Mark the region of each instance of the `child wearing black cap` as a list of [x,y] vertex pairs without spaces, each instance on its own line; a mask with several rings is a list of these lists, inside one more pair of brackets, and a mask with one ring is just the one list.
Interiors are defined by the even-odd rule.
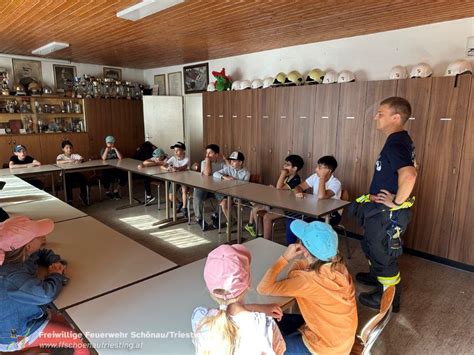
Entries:
[[[230,162],[230,166],[226,166],[222,169],[214,173],[213,177],[223,180],[233,180],[250,181],[250,172],[243,167],[243,165],[245,158],[243,153],[235,151],[227,158]],[[227,200],[224,195],[216,193],[215,196],[218,202],[219,202],[226,217],[228,220],[230,206],[227,206]]]

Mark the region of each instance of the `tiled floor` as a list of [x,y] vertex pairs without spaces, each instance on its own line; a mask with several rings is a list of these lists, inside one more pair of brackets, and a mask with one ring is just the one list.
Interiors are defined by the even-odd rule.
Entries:
[[[409,255],[403,255],[400,259],[401,272],[403,281],[402,308],[400,313],[394,314],[372,351],[373,354],[474,354],[474,274],[449,267]],[[107,201],[97,202],[83,210],[88,214],[180,265],[186,264],[205,257],[210,250],[227,240],[224,234],[219,235],[216,230],[203,233],[196,224],[189,225],[186,223],[161,230],[150,225],[164,217],[164,210],[158,213],[156,204],[148,207],[141,206],[122,210],[115,210],[117,206],[125,204],[129,201],[125,198],[119,201]],[[351,274],[366,270],[366,263],[357,240],[349,240],[352,255],[352,259],[346,259]],[[358,304],[359,320],[359,330],[376,312]],[[276,234],[276,242],[284,242],[284,229],[280,228]],[[357,293],[369,290],[365,287],[357,285]],[[138,198],[141,187],[137,186],[136,190]],[[345,247],[341,244],[341,251],[345,254]]]

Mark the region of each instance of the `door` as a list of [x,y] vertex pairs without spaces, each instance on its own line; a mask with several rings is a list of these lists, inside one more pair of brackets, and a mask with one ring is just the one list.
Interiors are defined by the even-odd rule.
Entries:
[[382,81],[371,81],[367,83],[367,89],[365,113],[362,152],[360,182],[360,186],[358,186],[357,191],[363,191],[368,192],[374,171],[374,166],[378,156],[380,153],[387,138],[384,133],[376,129],[376,123],[373,117],[376,115],[380,102],[386,98],[395,96],[397,89],[397,80],[384,80]]
[[311,174],[312,160],[313,144],[319,142],[314,142],[313,131],[314,126],[315,98],[316,86],[312,85],[297,88],[294,92],[294,113],[292,141],[292,154],[296,154],[301,156],[305,162],[304,167],[299,172],[302,179],[304,179]]
[[105,147],[105,137],[111,134],[111,129],[113,120],[111,114],[110,100],[102,99],[85,99],[84,101],[86,122],[89,135],[89,157],[95,159],[99,159],[101,148]]
[[456,77],[437,77],[432,79],[432,83],[426,142],[422,164],[423,172],[419,181],[420,186],[417,210],[422,211],[417,215],[418,220],[413,226],[412,231],[416,237],[413,241],[413,247],[418,250],[446,258],[449,254],[450,236],[454,217],[455,201],[461,158],[462,147],[465,130],[471,84],[471,76],[460,76]]
[[412,209],[412,220],[404,236],[404,243],[407,247],[414,248],[415,244],[414,240],[424,236],[416,236],[414,232],[414,227],[417,223],[421,225],[424,223],[423,214],[419,208],[419,204],[425,196],[420,195],[421,181],[424,169],[423,164],[424,149],[426,144],[426,139],[429,109],[431,92],[432,78],[419,78],[417,79],[412,79],[398,80],[397,92],[397,96],[406,98],[410,103],[412,110],[412,115],[406,123],[405,128],[410,135],[414,143],[415,147],[418,177],[412,194],[417,200]]
[[265,184],[271,184],[276,185],[277,182],[272,175],[274,170],[275,165],[281,168],[282,163],[275,160],[275,148],[277,143],[275,137],[275,112],[274,108],[275,102],[275,90],[271,88],[266,89],[258,90],[258,100],[259,112],[257,118],[259,120],[260,132],[260,143],[261,145],[260,150],[261,172],[262,182]]

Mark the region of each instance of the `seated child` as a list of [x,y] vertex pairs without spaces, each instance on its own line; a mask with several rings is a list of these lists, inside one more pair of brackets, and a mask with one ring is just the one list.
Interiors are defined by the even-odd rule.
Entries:
[[[188,170],[189,166],[189,159],[186,155],[186,145],[182,142],[178,142],[169,148],[174,150],[175,155],[167,160],[165,166],[170,172],[184,171]],[[188,187],[183,185],[183,186],[178,185],[176,188],[177,190],[181,187],[182,201],[177,200],[177,206],[176,211],[177,213],[181,212],[186,217],[188,213],[187,208],[187,197]],[[168,198],[172,201],[173,197],[171,193],[170,193]]]
[[[46,241],[46,235],[52,232],[54,228],[54,222],[49,219],[35,221],[23,216],[17,216],[8,219],[0,225],[0,351],[16,351],[40,346],[57,347],[69,347],[74,348],[74,354],[90,354],[81,339],[67,323],[65,319],[57,313],[47,309],[47,305],[55,300],[67,280],[64,275],[66,267],[60,256],[49,250],[42,248]],[[48,269],[48,273],[44,279],[37,277],[38,265],[45,265]]]
[[[167,156],[163,149],[157,147],[153,152],[151,158],[144,161],[138,165],[138,169],[155,166],[163,166],[166,164]],[[155,198],[152,194],[150,182],[151,181],[149,177],[144,177],[144,182],[145,192],[146,196],[144,204],[146,206],[153,202]]]
[[[338,239],[337,235],[330,225],[322,222],[316,221],[310,223],[300,220],[296,220],[291,223],[291,229],[301,242],[289,245],[283,254],[277,261],[266,273],[257,288],[258,292],[265,295],[294,297],[302,314],[284,314],[282,321],[278,324],[286,342],[288,354],[349,354],[353,345],[358,323],[354,284],[350,275],[337,250],[338,244]],[[303,257],[294,263],[288,272],[287,277],[277,281],[278,276],[285,267],[297,257]]]
[[280,319],[282,313],[280,307],[274,304],[260,305],[245,304],[244,297],[251,285],[250,265],[251,257],[249,250],[243,245],[235,245],[221,245],[208,254],[204,270],[204,279],[211,296],[219,305],[219,309],[210,309],[203,307],[197,307],[192,314],[193,342],[195,346],[196,354],[232,354],[236,355],[259,354],[283,354],[286,350],[280,331],[272,318]]
[[[256,237],[257,235],[255,230],[253,221],[257,221],[257,213],[260,211],[265,211],[263,218],[263,235],[265,239],[272,239],[272,225],[274,220],[283,216],[284,214],[290,217],[296,218],[300,215],[290,212],[286,212],[286,213],[279,209],[272,209],[270,213],[270,207],[260,205],[256,205],[252,210],[250,215],[249,222],[245,227],[251,236]],[[276,186],[277,189],[286,190],[292,190],[301,183],[301,178],[297,173],[304,165],[303,158],[298,155],[290,155],[285,158],[285,162],[279,176]]]
[[[107,189],[106,195],[111,199],[119,200],[121,197],[119,193],[119,186],[124,187],[127,183],[127,173],[118,169],[105,169],[102,176],[104,188]],[[117,159],[121,160],[123,156],[115,146],[116,139],[112,136],[107,136],[105,139],[106,147],[100,149],[100,155],[102,160],[106,160]]]
[[[27,150],[26,146],[20,144],[15,147],[13,156],[11,156],[9,163],[9,169],[22,168],[28,168],[41,166],[41,163],[32,157],[27,154]],[[24,178],[24,180],[31,184],[39,189],[44,190],[44,185],[42,181],[38,179],[34,178]]]
[[[80,200],[85,207],[89,205],[87,194],[87,181],[85,176],[81,173],[69,173],[65,174],[63,173],[66,179],[66,189],[67,203],[72,204],[73,197],[72,188],[79,186],[80,188]],[[63,164],[77,164],[83,162],[84,160],[82,156],[76,153],[73,153],[73,144],[68,140],[62,141],[61,147],[63,151],[63,154],[58,155],[56,159],[56,164],[60,165]]]
[[[341,183],[333,174],[338,165],[336,159],[332,156],[323,156],[318,160],[316,169],[314,174],[309,177],[303,182],[295,188],[296,196],[298,198],[304,198],[304,191],[312,188],[313,195],[318,196],[318,199],[340,199],[342,191]],[[330,224],[334,226],[338,225],[341,219],[341,211],[336,211],[331,213],[330,218]],[[288,244],[294,243],[296,239],[289,226],[293,219],[287,219],[287,238]],[[314,221],[314,218],[304,217],[307,222]]]
[[[223,180],[233,180],[250,181],[250,172],[243,167],[243,165],[245,158],[243,153],[235,151],[227,158],[230,162],[230,166],[226,166],[222,169],[214,173],[213,177]],[[231,206],[227,206],[227,200],[224,195],[217,193],[216,192],[215,196],[217,200],[220,204],[225,215],[228,221]]]

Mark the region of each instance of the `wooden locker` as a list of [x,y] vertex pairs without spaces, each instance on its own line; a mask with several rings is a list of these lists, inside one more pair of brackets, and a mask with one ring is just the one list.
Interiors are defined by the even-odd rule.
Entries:
[[337,119],[338,115],[340,84],[334,84],[330,85],[317,85],[314,98],[313,98],[315,110],[314,115],[312,159],[305,159],[305,164],[309,165],[308,175],[311,175],[316,169],[318,159],[323,156],[330,155],[336,156]]
[[311,164],[314,138],[313,136],[316,86],[313,85],[296,88],[293,93],[294,97],[294,112],[292,146],[292,154],[296,154],[301,156],[305,162],[303,169],[299,173],[303,179],[311,174]]
[[260,122],[260,153],[262,183],[267,184],[271,184],[276,185],[276,181],[272,173],[274,170],[274,165],[280,166],[276,160],[275,162],[275,149],[277,142],[275,138],[275,112],[274,108],[275,102],[275,89],[271,88],[258,90],[258,99],[259,113],[257,118]]
[[353,83],[345,83],[340,85],[339,105],[337,135],[336,157],[339,166],[334,174],[342,182],[342,188],[348,190],[351,199],[355,198],[361,194],[366,192],[368,187],[362,190],[361,187],[361,164],[364,124],[367,82],[355,82]]
[[454,260],[471,265],[474,265],[474,201],[474,195],[473,191],[474,181],[474,92],[474,78],[471,84],[470,104],[466,127],[464,132],[462,153],[459,171],[459,176],[455,200],[454,219],[449,239],[448,258]]
[[420,182],[423,175],[423,167],[421,163],[423,162],[424,148],[426,144],[426,137],[430,100],[432,78],[419,78],[413,79],[398,80],[397,92],[397,96],[404,97],[409,101],[412,108],[412,114],[405,126],[415,145],[415,149],[417,165],[417,180],[412,195],[416,197],[416,202],[412,209],[412,220],[403,238],[404,245],[410,248],[414,248],[416,236],[414,232],[414,225],[417,224],[423,225],[424,221],[423,216],[418,206],[420,202],[423,198],[420,194],[421,183]]
[[447,258],[454,215],[455,201],[460,164],[462,144],[466,123],[467,112],[471,83],[471,76],[459,76],[458,78],[452,77],[437,77],[432,79],[432,83],[426,142],[422,164],[423,170],[420,181],[419,197],[417,201],[418,217],[411,229],[411,233],[414,233],[413,248],[425,252]]
[[215,125],[213,121],[214,108],[213,106],[214,92],[204,92],[203,95],[203,148],[208,145],[212,143],[214,135],[214,131]]
[[260,157],[261,155],[261,149],[260,138],[261,126],[260,101],[259,90],[253,89],[251,92],[251,118],[247,117],[247,120],[251,129],[249,133],[249,155],[247,167],[252,174],[259,176],[261,182],[263,181],[262,172],[262,166]]
[[1,135],[0,138],[0,162],[2,167],[8,167],[9,162],[10,158],[13,154],[14,147],[12,144],[12,137],[9,135]]
[[224,154],[229,154],[232,144],[232,127],[230,119],[230,92],[213,92],[214,100],[214,115],[213,122],[215,126],[213,130],[214,134],[212,143],[218,144],[222,150]]
[[85,112],[87,131],[89,134],[89,156],[93,159],[100,159],[100,149],[105,147],[105,137],[111,133],[110,130],[113,124],[113,120],[111,115],[110,100],[100,99],[84,99],[85,107]]
[[39,160],[44,164],[52,164],[56,163],[56,159],[58,155],[63,153],[61,146],[63,141],[68,140],[73,144],[73,152],[79,154],[85,158],[83,159],[89,159],[89,146],[88,148],[89,140],[88,133],[55,133],[53,134],[43,134],[40,138],[40,143],[43,161]]
[[380,102],[386,98],[395,96],[397,88],[397,80],[384,80],[382,81],[372,81],[368,82],[367,87],[365,114],[362,153],[360,181],[360,186],[356,189],[359,191],[364,191],[368,193],[374,172],[375,163],[380,153],[387,138],[383,132],[377,130],[374,118],[377,112]]
[[271,172],[272,181],[277,181],[282,165],[284,162],[285,157],[293,153],[293,143],[292,136],[294,120],[294,92],[298,90],[298,87],[279,87],[273,89],[275,92],[275,98],[274,113],[272,114],[275,118],[275,151],[274,160]]

